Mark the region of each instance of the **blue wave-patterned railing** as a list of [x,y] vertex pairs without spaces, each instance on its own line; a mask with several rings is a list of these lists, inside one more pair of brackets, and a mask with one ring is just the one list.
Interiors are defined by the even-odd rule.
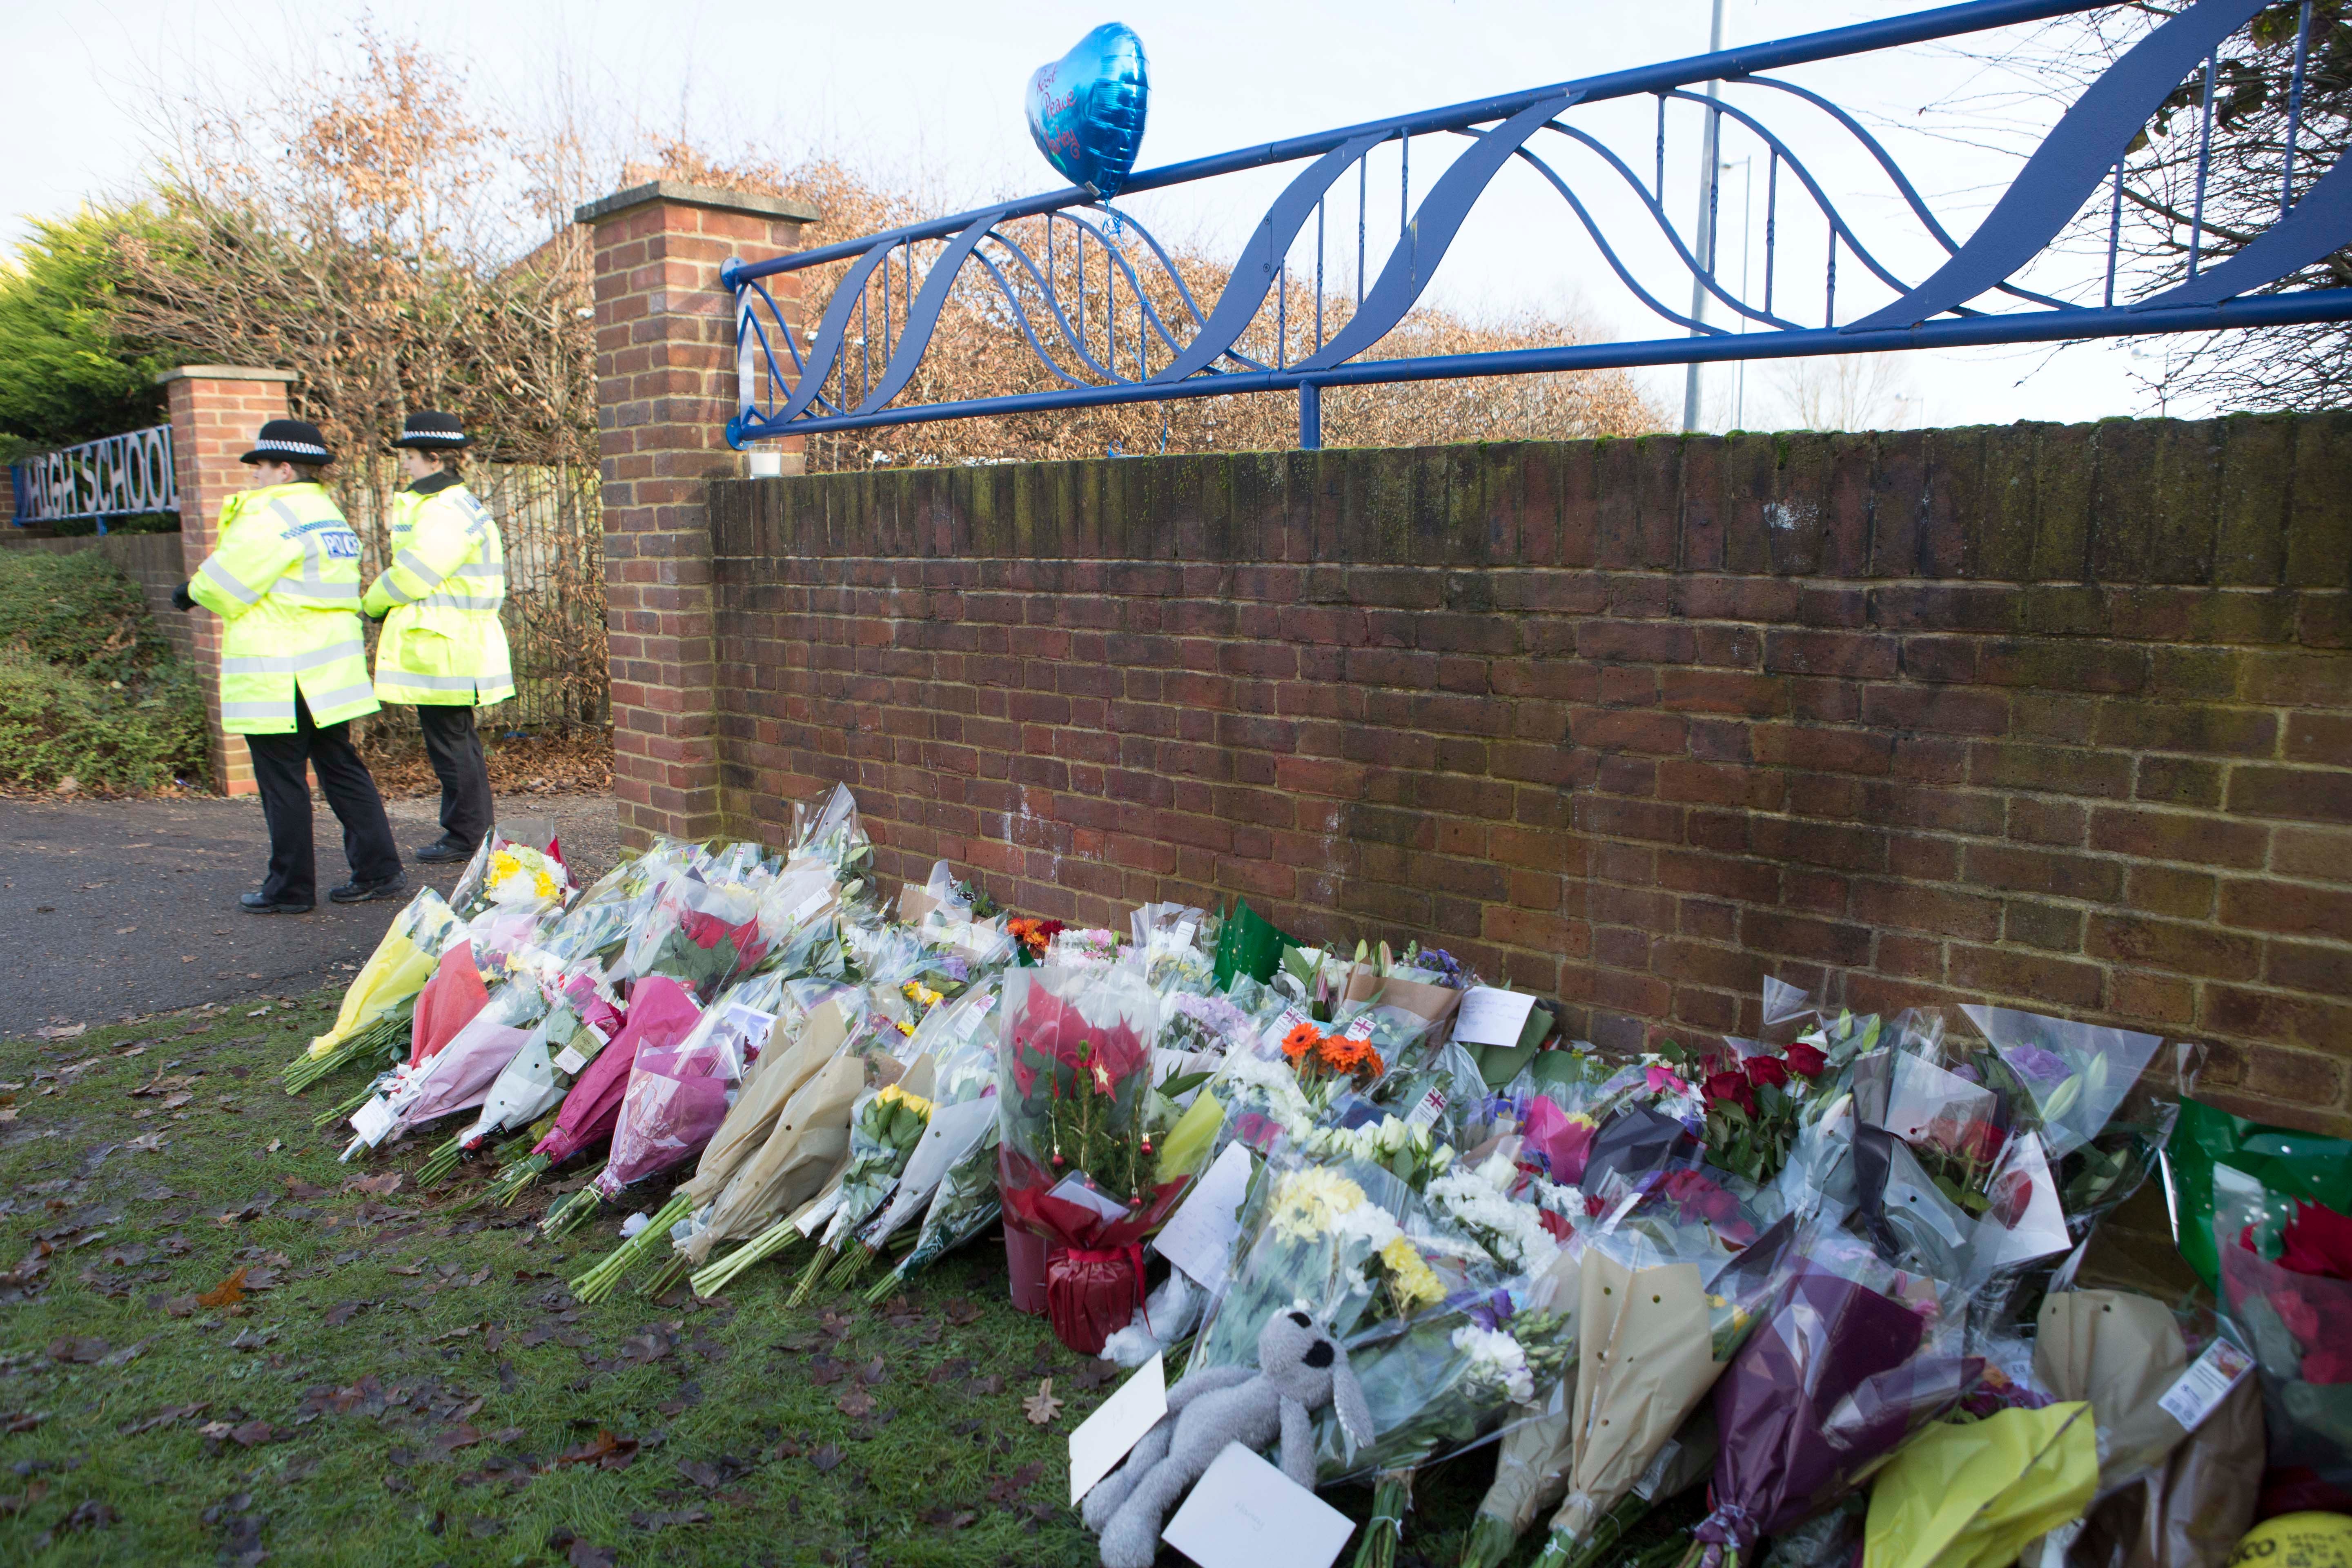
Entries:
[[[1255,392],[1297,391],[1302,447],[1320,445],[1320,388],[1391,382],[2066,340],[2352,320],[2352,289],[2265,290],[2352,243],[2352,159],[2342,160],[2296,195],[2294,156],[2307,50],[2294,50],[2280,217],[2221,263],[2198,270],[2214,111],[2212,64],[2223,44],[2276,0],[2198,0],[2152,30],[2079,95],[1965,242],[1954,239],[1886,149],[1855,118],[1816,92],[1764,72],[2101,8],[2112,0],[1982,0],[1461,104],[1146,171],[1129,181],[1127,195],[1310,159],[1265,212],[1215,300],[1203,309],[1161,243],[1129,213],[1077,186],[767,260],[729,262],[722,276],[736,294],[740,399],[727,433],[731,443],[970,416]],[[1438,356],[1368,358],[1412,310],[1479,197],[1511,163],[1528,165],[1560,196],[1624,288],[1684,336]],[[2205,72],[2189,277],[2150,299],[2116,304],[2125,157],[2134,139],[2200,65]],[[1677,102],[1753,137],[1769,160],[1760,292],[1720,275],[1714,243],[1685,241],[1664,210],[1666,113]],[[1719,96],[1724,85],[1825,121],[1873,159],[1944,260],[1922,279],[1907,281],[1840,211],[1809,163],[1758,110]],[[975,400],[902,402],[959,288],[975,289],[984,324],[1026,342],[1041,388]],[[1637,197],[1680,268],[1738,327],[1676,311],[1637,272],[1537,137],[1542,132],[1591,153]],[[2113,187],[2101,304],[2074,304],[2016,281]],[[1646,94],[1658,100],[1652,182],[1599,138],[1563,118],[1578,107]],[[1787,202],[1811,207],[1826,251],[1818,314],[1801,319],[1780,268]],[[1398,142],[1398,238],[1367,288],[1370,156]],[[823,318],[804,345],[764,279],[788,272],[842,266]],[[1353,300],[1331,293],[1327,208],[1352,169],[1357,188]],[[1412,139],[1438,134],[1470,142],[1412,205]],[[1836,313],[1841,258],[1896,297],[1843,323]],[[1297,279],[1312,292],[1295,305],[1291,256],[1313,221],[1313,263]],[[1711,214],[1719,196],[1719,158],[1705,195]],[[1327,334],[1326,305],[1352,307]],[[1985,310],[1995,294],[2023,308]]]

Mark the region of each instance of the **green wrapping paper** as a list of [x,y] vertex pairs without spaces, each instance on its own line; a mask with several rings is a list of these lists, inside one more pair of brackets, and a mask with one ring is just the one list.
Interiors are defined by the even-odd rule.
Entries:
[[2352,1212],[2352,1142],[2255,1123],[2186,1097],[2166,1155],[2176,1242],[2181,1254],[2210,1289],[2220,1292],[2219,1259],[2214,1242],[2214,1165],[2222,1163],[2252,1176],[2270,1191],[2303,1197],[2342,1212]]

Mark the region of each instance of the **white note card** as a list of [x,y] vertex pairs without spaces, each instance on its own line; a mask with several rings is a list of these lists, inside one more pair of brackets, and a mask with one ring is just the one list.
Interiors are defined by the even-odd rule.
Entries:
[[575,1075],[582,1071],[587,1064],[587,1060],[575,1047],[567,1045],[553,1060],[552,1066],[559,1072]]
[[1246,1145],[1237,1142],[1228,1145],[1200,1180],[1152,1243],[1154,1249],[1213,1296],[1223,1289],[1230,1270],[1232,1247],[1239,1233],[1238,1210],[1245,1198],[1252,1170],[1252,1157]]
[[2194,1431],[2242,1378],[2253,1368],[2251,1356],[2226,1340],[2215,1340],[2159,1400],[2159,1407],[2175,1418],[2186,1431]]
[[1535,995],[1478,985],[1465,991],[1454,1022],[1453,1038],[1464,1044],[1515,1047],[1519,1043]]
[[394,1113],[385,1099],[380,1094],[367,1101],[350,1120],[350,1123],[360,1139],[371,1146],[378,1144],[392,1130],[394,1121]]
[[1353,1531],[1353,1521],[1236,1441],[1221,1452],[1163,1531],[1162,1539],[1202,1568],[1328,1568]]
[[1070,1502],[1074,1508],[1097,1483],[1108,1474],[1167,1412],[1163,1357],[1156,1353],[1068,1436],[1071,1479]]

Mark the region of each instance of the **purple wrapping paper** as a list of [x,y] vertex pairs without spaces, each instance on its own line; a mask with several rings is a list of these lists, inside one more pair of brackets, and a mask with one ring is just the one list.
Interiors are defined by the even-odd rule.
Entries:
[[1694,1531],[1698,1541],[1747,1552],[1760,1536],[1782,1534],[1839,1500],[1858,1467],[1894,1447],[1920,1422],[1957,1399],[1961,1387],[1958,1358],[1934,1353],[1919,1358],[1927,1324],[1913,1308],[1805,1262],[1721,1378],[1713,1393],[1719,1444],[1711,1492],[1712,1513]]

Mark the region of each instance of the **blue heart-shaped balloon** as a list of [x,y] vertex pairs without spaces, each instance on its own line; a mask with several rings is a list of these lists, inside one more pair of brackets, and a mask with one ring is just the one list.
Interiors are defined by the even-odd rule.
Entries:
[[1104,198],[1117,195],[1133,170],[1144,132],[1149,89],[1145,52],[1139,36],[1124,24],[1113,22],[1096,27],[1057,61],[1040,67],[1031,79],[1026,91],[1026,119],[1035,142],[1051,164],[1074,184],[1091,184]]

